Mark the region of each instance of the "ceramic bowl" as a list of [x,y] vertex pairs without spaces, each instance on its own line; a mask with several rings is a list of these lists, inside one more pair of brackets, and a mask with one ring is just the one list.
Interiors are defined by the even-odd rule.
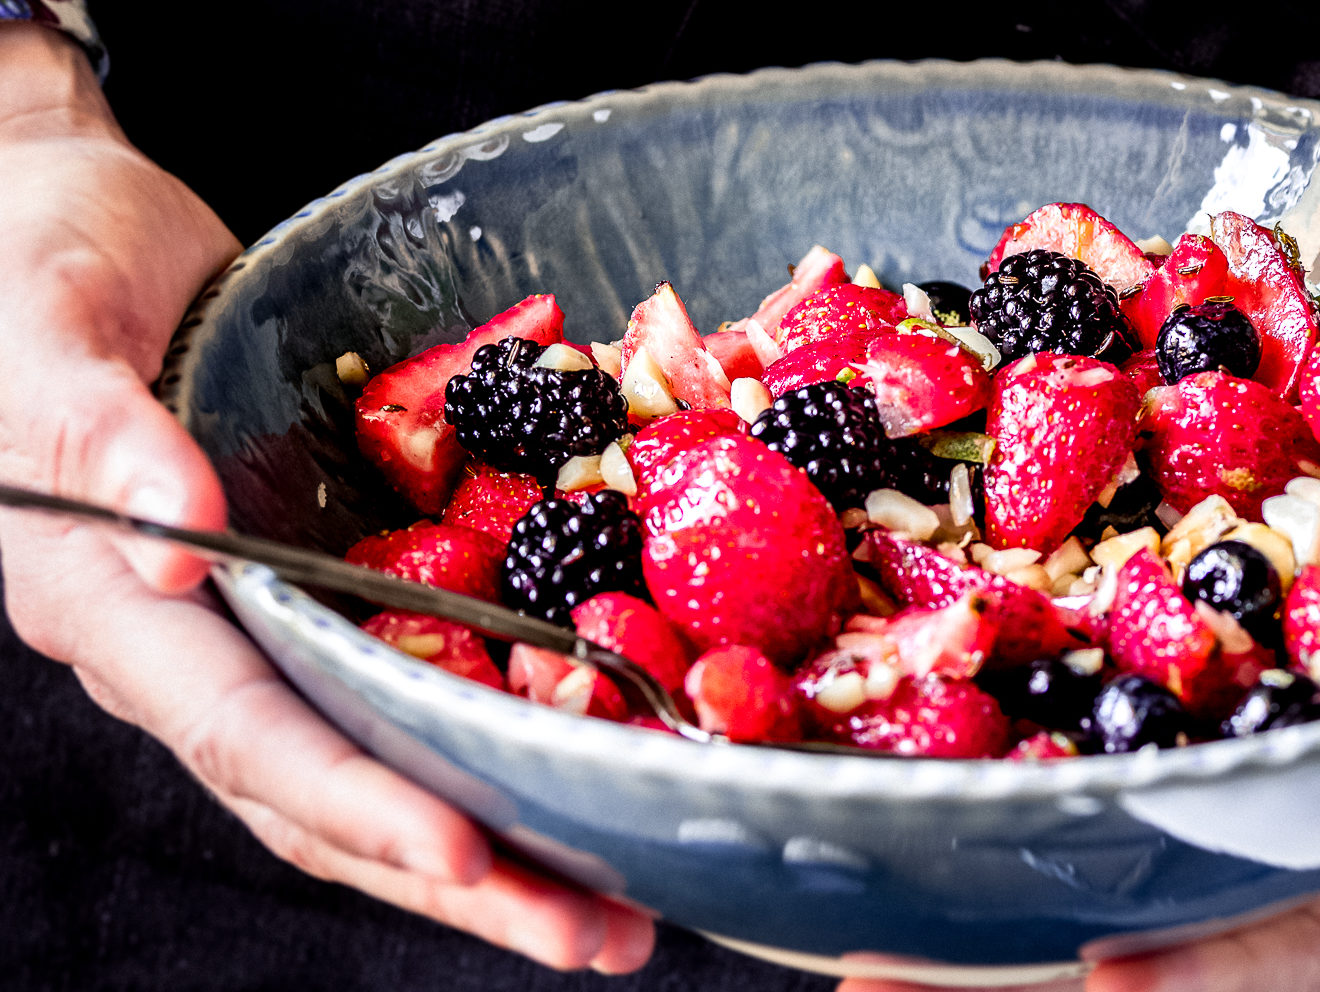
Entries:
[[[349,397],[334,376],[334,359],[351,348],[377,368],[471,328],[534,290],[556,293],[573,339],[617,339],[634,304],[671,279],[701,329],[749,313],[812,243],[873,267],[887,285],[938,278],[976,284],[978,268],[1005,225],[1050,200],[1086,201],[1134,237],[1203,228],[1207,213],[1229,207],[1269,222],[1306,206],[1320,151],[1320,104],[1158,72],[989,61],[825,65],[665,84],[544,107],[445,138],[350,181],[304,209],[251,248],[204,294],[169,354],[160,393],[215,460],[231,501],[234,527],[340,553],[363,534],[413,519],[355,452]],[[1218,930],[1320,891],[1320,724],[1176,750],[1032,765],[793,753],[746,747],[704,747],[676,737],[542,708],[431,669],[365,636],[332,607],[247,566],[215,576],[243,626],[325,716],[383,760],[470,812],[512,847],[585,885],[647,906],[673,922],[744,950],[815,970],[980,986],[1077,974],[1084,956],[1124,953]]]

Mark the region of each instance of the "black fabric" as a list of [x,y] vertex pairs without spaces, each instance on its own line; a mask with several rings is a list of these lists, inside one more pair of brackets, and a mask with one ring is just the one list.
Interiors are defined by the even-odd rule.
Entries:
[[[947,5],[844,4],[787,11],[768,3],[652,0],[648,3],[338,0],[269,0],[205,4],[136,0],[91,4],[113,58],[108,91],[131,138],[206,196],[245,243],[350,176],[440,135],[548,101],[711,72],[836,59],[1002,56],[1161,67],[1320,97],[1320,8],[1309,5],[1219,7],[1212,21],[1205,3],[1138,2]],[[275,860],[197,786],[162,747],[91,705],[68,670],[36,656],[0,630],[0,990],[413,990],[738,990],[822,992],[834,983],[744,959],[679,931],[664,929],[658,954],[646,971],[624,978],[557,974],[457,933],[300,874]]]

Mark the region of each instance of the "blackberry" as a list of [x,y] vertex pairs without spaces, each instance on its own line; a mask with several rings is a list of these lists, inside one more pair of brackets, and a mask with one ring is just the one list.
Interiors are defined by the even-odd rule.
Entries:
[[1127,325],[1119,309],[1116,295],[1087,264],[1077,259],[1045,249],[1035,249],[1010,256],[971,295],[968,306],[977,329],[993,342],[1007,362],[1037,352],[1052,352],[1099,357],[1118,364],[1132,354]]
[[1096,698],[1092,715],[1083,723],[1087,736],[1083,744],[1086,749],[1107,753],[1120,753],[1134,751],[1151,743],[1162,748],[1173,747],[1185,742],[1192,733],[1194,723],[1178,699],[1170,690],[1142,676],[1130,673],[1117,676],[1102,688]]
[[871,394],[861,389],[853,389],[834,379],[799,387],[778,397],[751,425],[750,434],[803,470],[837,510],[863,505],[868,492],[885,485],[886,462],[892,455],[892,447],[886,436]]
[[1247,316],[1230,301],[1215,299],[1193,306],[1183,306],[1174,310],[1161,326],[1156,343],[1156,360],[1165,383],[1173,384],[1185,377],[1203,371],[1223,369],[1237,377],[1250,378],[1256,373],[1261,357],[1260,336]]
[[1027,720],[1048,729],[1072,732],[1080,732],[1092,714],[1096,698],[1101,688],[1102,678],[1099,672],[1087,674],[1078,671],[1058,658],[1041,658],[1024,665],[981,670],[975,678],[976,682],[999,701],[1001,708],[1010,718]]
[[[875,488],[896,489],[929,506],[949,502],[951,472],[957,460],[935,455],[923,442],[922,434],[887,440],[884,448],[885,456],[881,459],[882,469]],[[979,465],[967,461],[974,503],[983,504],[983,489]]]
[[1203,601],[1218,611],[1231,615],[1249,632],[1257,634],[1271,625],[1282,596],[1280,576],[1268,558],[1251,544],[1236,540],[1227,540],[1210,545],[1197,554],[1187,565],[1182,582],[1182,592],[1190,602]]
[[459,444],[479,458],[501,469],[530,473],[543,483],[552,482],[560,467],[573,456],[598,454],[628,429],[627,404],[614,378],[599,368],[560,370],[536,364],[546,347],[532,341],[513,337],[477,349],[469,373],[452,377],[445,391],[445,420],[455,428]]
[[614,490],[603,490],[587,497],[582,503],[556,498],[539,501],[515,523],[502,568],[502,589],[507,606],[563,626],[572,627],[572,609],[600,592],[619,591],[647,599],[641,566],[642,532],[640,519],[628,507],[626,497]]
[[1307,676],[1281,669],[1272,669],[1264,672],[1239,703],[1230,717],[1224,721],[1221,729],[1225,737],[1240,737],[1273,728],[1290,726],[1320,719],[1320,686]]

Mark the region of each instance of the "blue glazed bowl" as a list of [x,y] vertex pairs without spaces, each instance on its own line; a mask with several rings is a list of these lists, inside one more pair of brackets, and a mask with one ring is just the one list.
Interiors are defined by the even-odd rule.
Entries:
[[[360,536],[413,518],[355,453],[349,397],[333,373],[336,356],[355,349],[375,368],[462,333],[531,292],[555,292],[576,340],[618,338],[632,307],[665,278],[674,282],[700,328],[749,313],[811,244],[824,243],[852,265],[868,262],[888,285],[939,278],[970,282],[1004,226],[1049,200],[1087,201],[1133,237],[1203,229],[1207,213],[1230,207],[1268,222],[1309,207],[1320,146],[1320,104],[1156,72],[1044,64],[928,62],[817,66],[675,83],[548,106],[443,139],[347,183],[275,229],[210,287],[182,328],[161,381],[161,394],[214,459],[230,497],[234,527],[340,553]],[[707,748],[681,739],[538,707],[425,666],[360,633],[343,615],[253,567],[220,570],[215,577],[243,625],[323,714],[385,761],[461,806],[517,849],[587,886],[647,905],[673,922],[750,952],[820,971],[975,985],[1042,980],[1081,972],[1084,959],[1139,950],[1229,927],[1320,891],[1320,724],[1188,748],[1036,765],[817,755],[738,747]]]

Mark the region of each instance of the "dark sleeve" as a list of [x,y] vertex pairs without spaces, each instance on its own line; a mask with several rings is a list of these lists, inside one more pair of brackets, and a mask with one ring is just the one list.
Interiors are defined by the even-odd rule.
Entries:
[[11,20],[31,20],[65,32],[78,41],[87,53],[100,79],[104,80],[108,69],[108,54],[87,11],[84,0],[0,0],[0,21]]

